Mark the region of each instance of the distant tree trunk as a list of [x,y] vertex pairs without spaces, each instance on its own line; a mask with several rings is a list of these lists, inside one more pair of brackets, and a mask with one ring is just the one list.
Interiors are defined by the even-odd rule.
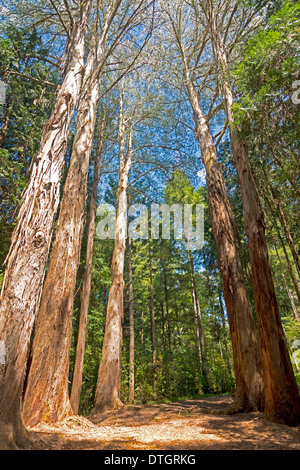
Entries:
[[94,54],[91,49],[87,61],[84,88],[81,95],[78,112],[77,125],[69,168],[63,192],[55,238],[50,257],[49,266],[41,299],[41,303],[32,346],[32,359],[24,401],[23,410],[25,422],[31,426],[44,422],[52,423],[60,420],[72,413],[68,390],[69,352],[71,343],[72,327],[73,304],[76,281],[77,270],[80,258],[81,242],[85,217],[85,206],[87,194],[87,181],[90,155],[92,146],[96,115],[99,83],[90,83],[89,79],[94,63]]
[[160,303],[161,310],[162,326],[162,333],[163,347],[164,352],[166,348],[166,343],[165,326],[165,322],[164,309],[164,305],[162,300]]
[[279,263],[283,280],[289,299],[291,306],[292,310],[297,321],[300,325],[300,317],[297,310],[296,306],[294,302],[293,296],[288,284],[285,274],[282,261],[279,253],[277,247],[275,239],[273,235],[272,230],[270,224],[268,220],[267,214],[263,210],[265,220],[271,237],[272,239],[273,244]]
[[222,324],[224,339],[225,348],[226,352],[226,360],[229,374],[234,380],[234,376],[232,368],[232,363],[231,363],[229,347],[228,342],[228,338],[226,325],[225,316],[222,297],[221,290],[219,287],[218,292],[218,293],[220,309]]
[[202,158],[206,171],[207,188],[209,197],[209,207],[214,237],[218,252],[224,290],[224,294],[231,334],[236,382],[236,391],[233,405],[228,412],[258,410],[262,409],[264,397],[263,384],[258,346],[257,334],[244,280],[240,257],[236,246],[232,213],[226,190],[224,178],[217,159],[217,155],[207,121],[200,106],[198,96],[190,76],[190,73],[183,49],[182,54],[184,64],[187,88],[194,115],[197,136],[201,150]]
[[150,310],[151,320],[152,342],[153,365],[153,383],[154,391],[156,388],[156,376],[157,358],[156,337],[155,318],[154,303],[153,280],[152,259],[151,246],[150,231],[149,233],[148,247],[149,259],[150,282]]
[[285,257],[289,273],[294,286],[295,290],[299,303],[300,303],[300,286],[297,279],[292,266],[291,263],[287,250],[286,246],[282,237],[276,218],[273,213],[273,211],[275,204],[273,197],[271,197],[272,203],[271,205],[271,203],[268,196],[264,190],[265,198],[265,200],[270,210],[270,213],[273,214],[273,220],[274,226],[276,230],[278,238],[282,247]]
[[141,343],[144,344],[144,311],[143,309],[141,316]]
[[11,118],[12,117],[14,102],[15,101],[14,98],[13,98],[6,113],[3,125],[1,128],[0,139],[0,148],[2,147],[7,135]]
[[191,280],[192,296],[194,312],[197,340],[201,369],[202,383],[203,393],[207,393],[209,390],[208,380],[207,361],[206,352],[205,341],[202,322],[202,317],[199,300],[196,284],[195,275],[194,263],[192,253],[189,247],[189,241],[186,234],[185,236],[186,238],[187,256],[188,262],[190,266],[190,274]]
[[163,267],[163,278],[164,290],[165,300],[166,310],[167,330],[168,346],[169,350],[169,354],[170,362],[174,361],[173,360],[172,342],[171,337],[171,326],[169,310],[168,291],[166,273],[165,259],[163,257],[162,261]]
[[248,146],[240,140],[238,133],[232,126],[235,122],[233,111],[234,100],[230,82],[227,78],[227,61],[222,40],[216,21],[212,18],[211,35],[215,55],[219,68],[219,72],[225,108],[228,121],[231,125],[230,132],[233,158],[238,175],[242,198],[252,273],[253,286],[256,309],[260,343],[260,352],[264,378],[265,400],[265,416],[274,421],[287,424],[297,424],[300,419],[300,413],[299,394],[287,348],[283,329],[279,312],[268,254],[263,217],[261,210],[252,168],[248,153]]
[[81,293],[81,304],[79,326],[76,353],[70,401],[72,409],[74,414],[78,414],[82,382],[84,359],[84,354],[86,338],[87,322],[90,296],[91,286],[92,267],[94,239],[96,227],[97,192],[100,178],[100,161],[102,152],[104,135],[105,121],[104,117],[99,135],[94,165],[94,172],[91,197],[90,206],[90,212],[87,231],[87,248],[85,269]]
[[135,372],[134,361],[135,357],[134,326],[134,321],[133,298],[133,293],[132,270],[132,250],[131,235],[128,238],[128,245],[129,267],[129,306],[130,328],[130,339],[129,362],[129,403],[132,404],[134,400]]
[[85,34],[88,22],[91,1],[87,1],[82,11],[81,17],[71,32],[71,40],[68,51],[67,65],[62,83],[58,89],[51,115],[44,129],[39,154],[35,157],[28,187],[23,197],[12,239],[1,295],[0,318],[0,339],[5,342],[7,359],[5,367],[1,367],[0,376],[0,447],[14,446],[14,442],[22,442],[25,431],[20,411],[22,390],[30,338],[39,303],[52,234],[54,220],[59,202],[61,176],[71,120],[78,102],[84,69]]
[[106,323],[102,351],[102,356],[99,370],[93,409],[90,414],[95,415],[105,410],[118,408],[123,405],[120,399],[121,387],[121,358],[122,336],[123,302],[124,281],[123,277],[124,269],[124,260],[126,247],[127,203],[128,174],[131,166],[132,156],[132,127],[129,131],[127,156],[125,153],[125,122],[123,112],[123,98],[121,98],[121,105],[119,137],[120,155],[120,172],[117,199],[117,210],[115,238],[111,274],[112,279],[108,301]]

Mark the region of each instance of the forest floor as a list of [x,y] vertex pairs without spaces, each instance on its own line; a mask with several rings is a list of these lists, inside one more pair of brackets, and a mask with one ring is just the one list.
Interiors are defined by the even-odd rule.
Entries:
[[220,411],[228,406],[232,401],[229,396],[218,396],[192,400],[180,401],[159,404],[126,406],[118,410],[104,412],[100,415],[92,418],[87,418],[76,416],[70,417],[54,425],[40,425],[32,429],[35,443],[38,448],[60,450],[300,450],[300,426],[294,428],[279,424],[271,423],[264,419],[262,413],[253,413],[229,415],[211,414],[203,409],[212,409]]

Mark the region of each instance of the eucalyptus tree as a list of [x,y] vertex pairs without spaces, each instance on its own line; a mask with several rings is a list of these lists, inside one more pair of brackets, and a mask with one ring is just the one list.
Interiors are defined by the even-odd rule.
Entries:
[[[258,346],[258,338],[244,280],[242,267],[235,237],[232,212],[226,190],[224,178],[217,157],[217,148],[219,140],[226,128],[226,122],[220,133],[220,137],[214,141],[211,129],[213,123],[212,119],[222,107],[222,103],[218,102],[218,91],[216,87],[216,78],[212,74],[214,65],[210,62],[211,52],[209,45],[209,31],[201,26],[193,9],[181,1],[161,4],[166,16],[165,39],[176,61],[175,72],[179,80],[179,85],[185,92],[189,99],[193,113],[195,128],[195,135],[200,145],[202,161],[205,167],[207,189],[209,196],[209,208],[213,231],[218,253],[223,282],[224,296],[230,325],[236,381],[236,392],[233,406],[230,411],[262,409],[264,399],[262,374]],[[208,98],[206,106],[202,100],[205,96]]]
[[[11,242],[1,294],[0,319],[0,337],[6,347],[6,365],[1,367],[0,400],[1,447],[14,446],[16,442],[27,438],[21,415],[21,395],[30,338],[39,303],[47,258],[51,240],[54,220],[59,203],[61,172],[64,162],[70,125],[78,101],[83,78],[85,45],[86,34],[93,1],[77,1],[70,12],[70,3],[65,2],[64,10],[68,19],[68,24],[63,20],[67,30],[65,66],[61,84],[57,91],[52,111],[43,131],[40,149],[32,164],[31,174],[28,186],[23,196]],[[61,21],[61,15],[57,10],[57,2],[53,2],[52,16]],[[43,10],[42,4],[33,1],[36,12]]]
[[[264,16],[256,7],[244,6],[239,2],[216,2],[210,0],[196,3],[202,14],[202,21],[208,29],[218,76],[218,81],[229,126],[233,160],[237,171],[242,198],[252,273],[252,277],[260,342],[260,353],[263,371],[265,394],[265,415],[273,420],[290,424],[296,424],[300,418],[299,395],[286,343],[285,335],[282,326],[274,285],[265,234],[264,220],[248,150],[250,144],[240,133],[234,113],[234,107],[236,103],[234,95],[234,85],[230,77],[229,62],[237,58],[236,51],[242,41],[258,27]],[[197,19],[201,21],[201,13]],[[291,245],[291,237],[287,237]]]

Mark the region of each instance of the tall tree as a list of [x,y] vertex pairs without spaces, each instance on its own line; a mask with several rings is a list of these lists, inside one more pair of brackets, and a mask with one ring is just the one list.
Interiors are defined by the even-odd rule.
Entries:
[[[195,133],[201,149],[201,156],[206,172],[206,180],[209,197],[209,208],[213,231],[218,253],[223,282],[224,295],[229,322],[232,342],[236,384],[236,390],[235,399],[231,411],[254,410],[262,410],[264,399],[263,384],[256,329],[250,305],[244,280],[242,267],[236,243],[232,213],[221,168],[218,161],[216,147],[209,126],[209,120],[202,109],[199,97],[203,84],[197,90],[194,83],[190,66],[192,60],[200,61],[201,51],[203,54],[207,42],[206,33],[196,28],[196,32],[201,36],[193,39],[200,51],[196,56],[188,56],[185,43],[186,39],[184,28],[184,10],[182,2],[178,2],[175,13],[167,11],[175,44],[181,61],[187,93],[193,112],[195,124]],[[194,19],[193,16],[189,16],[189,20]]]
[[[213,2],[201,2],[209,28],[209,31],[217,67],[221,92],[229,125],[233,159],[238,175],[242,198],[252,273],[252,277],[260,342],[260,352],[263,370],[265,391],[265,415],[272,420],[289,424],[297,423],[300,418],[299,395],[282,326],[274,285],[265,235],[264,219],[249,157],[248,151],[249,143],[242,138],[237,128],[233,110],[235,103],[232,85],[230,81],[226,49],[230,50],[229,44],[225,46],[226,39],[230,35],[231,26],[245,17],[245,10],[240,11],[236,6],[224,13],[223,9],[215,7]],[[253,13],[250,9],[249,15],[245,22],[245,30]]]
[[132,123],[129,123],[127,149],[126,148],[126,119],[124,114],[123,91],[122,92],[120,102],[119,148],[120,162],[119,178],[117,200],[117,210],[113,256],[112,261],[111,276],[112,280],[109,294],[109,298],[107,308],[105,332],[103,343],[101,361],[99,369],[98,378],[93,408],[91,413],[94,415],[106,409],[114,409],[123,405],[120,399],[121,387],[121,357],[122,335],[123,305],[124,275],[124,261],[126,245],[127,217],[127,199],[128,177],[132,162],[132,148],[133,130]]
[[43,132],[40,150],[34,161],[29,183],[20,207],[16,225],[13,233],[1,295],[0,318],[0,339],[5,342],[7,360],[5,366],[1,367],[0,396],[1,447],[10,447],[26,438],[26,434],[21,415],[21,397],[29,343],[31,333],[39,304],[46,263],[52,235],[54,218],[58,209],[61,175],[67,144],[69,129],[72,117],[78,102],[83,75],[84,67],[85,38],[92,2],[80,1],[77,6],[69,28],[68,55],[63,80],[57,92],[52,112]]

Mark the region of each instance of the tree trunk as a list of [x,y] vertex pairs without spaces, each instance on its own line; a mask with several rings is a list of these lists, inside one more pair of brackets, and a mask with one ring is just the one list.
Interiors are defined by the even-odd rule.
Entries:
[[130,327],[130,339],[129,362],[129,403],[132,404],[134,399],[134,384],[135,372],[134,361],[135,357],[134,340],[134,322],[133,299],[133,293],[132,270],[132,247],[131,238],[129,235],[128,240],[128,245],[129,267],[129,305]]
[[299,394],[287,348],[275,292],[265,235],[264,223],[255,182],[246,144],[240,141],[238,131],[232,128],[234,122],[233,109],[234,101],[230,83],[227,77],[227,64],[225,52],[222,48],[222,40],[215,23],[211,33],[215,57],[219,65],[221,86],[228,121],[231,126],[230,131],[233,159],[238,175],[242,198],[249,251],[259,334],[260,353],[263,371],[265,394],[265,416],[274,421],[291,425],[299,423],[300,415]]
[[287,293],[291,306],[293,313],[296,319],[300,326],[300,317],[297,310],[292,294],[292,293],[289,287],[285,274],[282,261],[279,253],[277,247],[271,228],[268,222],[268,220],[266,215],[264,212],[264,216],[267,223],[268,229],[272,239],[273,244],[279,263],[283,280]]
[[167,283],[166,272],[165,260],[163,257],[162,261],[163,267],[163,277],[164,291],[166,310],[167,330],[168,345],[169,351],[169,357],[171,363],[173,360],[172,342],[171,337],[171,326],[169,310],[168,293]]
[[298,254],[296,250],[292,236],[288,227],[284,213],[282,209],[280,201],[276,201],[280,216],[281,222],[285,232],[286,236],[294,261],[299,277],[300,275],[300,262]]
[[191,79],[187,63],[183,53],[183,60],[185,69],[186,83],[196,125],[196,134],[201,150],[202,158],[206,171],[207,188],[209,197],[209,208],[215,242],[217,248],[224,289],[224,295],[230,328],[232,342],[234,365],[236,381],[236,391],[232,411],[252,411],[261,410],[263,406],[263,385],[258,347],[257,335],[244,280],[241,262],[235,240],[233,218],[223,176],[217,159],[217,155],[209,129],[207,121],[200,106],[197,94]]
[[82,380],[84,360],[84,354],[86,338],[87,322],[90,296],[94,240],[96,225],[97,193],[100,176],[100,162],[103,144],[105,121],[105,117],[102,122],[102,126],[98,138],[98,142],[94,166],[94,172],[92,189],[90,207],[90,213],[88,223],[87,245],[86,262],[81,295],[81,304],[79,326],[75,361],[70,401],[72,409],[74,414],[78,414],[79,404],[82,385]]
[[127,200],[128,174],[131,166],[132,156],[132,127],[129,132],[127,157],[125,154],[125,122],[123,114],[123,99],[121,96],[121,106],[119,138],[120,154],[120,174],[117,198],[117,209],[116,226],[114,247],[112,263],[112,281],[108,301],[105,333],[103,342],[101,363],[99,369],[98,378],[93,408],[90,414],[95,415],[107,409],[116,409],[123,405],[120,399],[121,389],[121,358],[122,336],[123,302],[124,279],[123,278],[126,243],[127,213]]
[[225,314],[223,306],[223,302],[221,293],[221,289],[219,287],[218,292],[218,293],[220,309],[222,324],[224,339],[226,354],[226,360],[229,374],[234,380],[234,376],[232,368],[232,363],[231,363],[229,347],[228,342],[227,328],[226,327]]
[[2,128],[1,126],[0,141],[0,147],[1,149],[3,145],[7,135],[11,118],[12,117],[14,102],[14,98],[13,98],[7,111],[4,121]]
[[[268,197],[268,196],[264,190],[264,199],[266,202],[269,208],[270,212],[273,216],[272,218],[273,220],[274,226],[276,230],[278,238],[282,247],[285,257],[289,273],[294,286],[298,301],[300,304],[300,287],[295,274],[292,266],[290,260],[285,244],[281,235],[279,227],[277,223],[277,221],[273,213],[273,209]],[[274,203],[273,199],[272,202]]]
[[149,239],[148,243],[149,259],[150,281],[150,308],[151,320],[152,342],[153,365],[153,385],[155,391],[156,389],[156,376],[157,360],[156,337],[155,320],[154,301],[153,282],[152,261],[151,246],[150,235],[150,231],[149,233]]
[[192,253],[189,247],[189,241],[186,236],[187,253],[187,257],[190,268],[190,272],[192,292],[192,298],[193,302],[194,314],[196,329],[199,356],[201,367],[202,385],[203,393],[208,393],[209,389],[208,382],[208,378],[207,363],[205,341],[202,322],[202,317],[198,295],[195,278],[195,274],[194,263]]
[[69,50],[69,55],[64,78],[58,90],[51,115],[44,129],[39,154],[35,159],[28,187],[23,197],[15,228],[13,233],[1,295],[0,318],[0,339],[5,342],[7,358],[6,366],[1,369],[0,392],[0,407],[1,447],[13,445],[13,440],[18,441],[23,427],[20,411],[22,390],[30,338],[39,303],[52,234],[54,220],[59,202],[61,174],[65,155],[70,124],[78,101],[84,68],[84,54],[85,36],[91,4],[90,0],[86,5],[81,20],[75,25]]

